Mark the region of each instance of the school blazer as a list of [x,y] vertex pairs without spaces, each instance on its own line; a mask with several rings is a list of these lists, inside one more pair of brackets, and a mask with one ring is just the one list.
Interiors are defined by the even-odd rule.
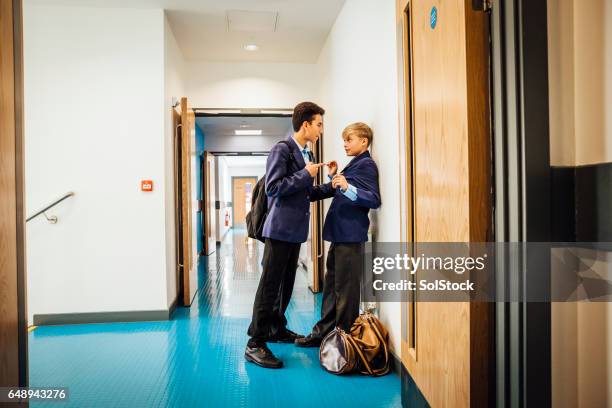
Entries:
[[268,212],[263,229],[263,237],[294,243],[302,243],[306,241],[308,235],[310,216],[310,195],[314,180],[305,168],[306,164],[299,148],[291,136],[287,140],[291,148],[283,143],[276,144],[270,151],[266,165],[266,179],[265,188],[268,202]]
[[325,241],[337,243],[346,243],[367,242],[368,236],[369,220],[368,216],[369,210],[379,208],[381,203],[379,188],[377,165],[371,157],[368,150],[352,159],[342,172],[348,182],[357,188],[357,201],[352,201],[342,193],[340,189],[335,189],[331,186],[331,182],[313,187],[310,197],[311,201],[334,197],[326,217],[323,230],[323,237]]

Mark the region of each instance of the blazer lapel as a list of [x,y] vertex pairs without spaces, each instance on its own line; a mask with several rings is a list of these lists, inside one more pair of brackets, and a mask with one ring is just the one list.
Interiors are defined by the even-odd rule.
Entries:
[[342,174],[343,173],[351,167],[357,162],[363,159],[363,158],[370,157],[370,154],[367,150],[361,154],[360,155],[353,158],[340,173]]

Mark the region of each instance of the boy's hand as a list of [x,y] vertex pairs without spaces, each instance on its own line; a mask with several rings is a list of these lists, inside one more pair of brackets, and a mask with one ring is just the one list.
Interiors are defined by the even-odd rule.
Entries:
[[325,163],[308,163],[305,167],[305,168],[308,172],[310,175],[310,176],[314,178],[317,174],[321,166],[325,165]]
[[332,182],[332,187],[334,188],[338,188],[338,187],[345,191],[348,189],[348,183],[346,179],[343,175],[337,175],[333,177]]
[[338,167],[337,162],[335,161],[331,161],[327,163],[328,169],[328,174],[333,177],[334,175],[335,177]]

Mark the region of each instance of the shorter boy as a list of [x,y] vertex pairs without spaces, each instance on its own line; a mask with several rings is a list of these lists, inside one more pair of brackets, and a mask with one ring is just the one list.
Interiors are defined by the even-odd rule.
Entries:
[[295,344],[300,347],[318,347],[325,336],[337,326],[348,331],[359,314],[360,294],[360,286],[364,257],[364,244],[368,239],[369,220],[368,216],[369,210],[378,208],[381,204],[378,181],[378,169],[368,150],[373,138],[373,132],[366,124],[358,122],[347,126],[342,133],[346,154],[354,157],[340,174],[336,174],[338,165],[334,162],[328,163],[330,182],[313,188],[310,197],[311,201],[334,197],[325,220],[323,232],[323,240],[331,242],[326,263],[327,272],[324,279],[323,301],[321,317],[307,337],[295,339]]

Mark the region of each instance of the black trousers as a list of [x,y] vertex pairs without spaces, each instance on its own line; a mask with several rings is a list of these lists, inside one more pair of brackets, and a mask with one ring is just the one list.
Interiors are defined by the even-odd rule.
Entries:
[[329,250],[326,265],[327,271],[324,280],[323,298],[321,314],[321,319],[313,326],[312,335],[323,338],[337,326],[348,331],[359,314],[360,294],[360,284],[362,277],[362,273],[364,257],[364,243],[332,243]]
[[263,257],[263,271],[259,283],[254,302],[252,320],[247,332],[251,339],[248,343],[265,342],[285,328],[287,323],[285,313],[292,294],[301,244],[281,241],[266,238]]

